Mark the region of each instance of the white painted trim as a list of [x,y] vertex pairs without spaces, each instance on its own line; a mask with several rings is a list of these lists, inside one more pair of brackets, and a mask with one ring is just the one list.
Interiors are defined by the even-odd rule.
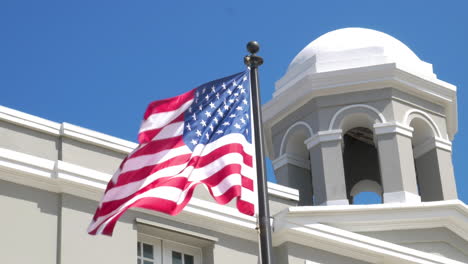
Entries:
[[[275,215],[274,238],[274,243],[279,244],[282,242],[278,240],[278,234],[288,229],[289,224],[293,223],[297,226],[309,226],[316,223],[322,223],[352,232],[363,232],[390,231],[429,228],[445,228],[453,232],[468,242],[468,206],[461,201],[457,200],[450,200],[448,201],[424,202],[413,204],[394,203],[390,204],[356,205],[320,206],[303,206],[291,207]],[[298,242],[297,237],[291,237],[295,242]]]
[[273,167],[275,170],[285,165],[289,164],[302,168],[309,170],[310,170],[310,161],[297,156],[289,153],[285,153],[281,155],[281,156],[274,160],[272,162]]
[[342,229],[323,224],[317,223],[302,225],[292,222],[288,222],[282,229],[277,231],[273,236],[274,246],[278,246],[287,241],[292,241],[310,247],[315,248],[334,253],[339,251],[341,255],[371,263],[393,263],[444,264],[448,263],[461,264],[460,262],[447,258],[413,249],[392,243],[347,231]]
[[275,196],[280,198],[285,199],[296,201],[299,201],[299,192],[298,190],[271,182],[267,182],[268,192],[269,196]]
[[338,200],[332,200],[326,201],[319,205],[322,206],[326,206],[343,205],[349,205],[349,201],[346,199],[342,199]]
[[450,141],[440,138],[430,138],[424,142],[419,145],[414,147],[413,150],[413,154],[415,159],[419,158],[420,157],[430,151],[436,148],[444,150],[450,152],[452,152],[452,145]]
[[386,203],[406,203],[408,204],[421,203],[421,198],[419,195],[411,193],[412,192],[403,191],[399,191],[397,192],[384,192],[383,197],[383,202]]
[[[272,127],[283,119],[314,98],[321,96],[325,96],[352,92],[374,90],[390,87],[407,93],[414,94],[428,101],[435,102],[441,105],[446,109],[447,117],[447,130],[449,137],[453,137],[457,130],[457,117],[456,86],[435,78],[429,78],[409,73],[399,68],[394,62],[380,65],[313,74],[306,71],[300,76],[287,80],[283,78],[276,83],[276,90],[272,99],[263,106],[263,122],[268,125],[264,127]],[[287,92],[287,96],[283,95]]]
[[342,139],[342,132],[341,128],[336,130],[320,131],[318,133],[307,139],[304,142],[309,150],[311,149],[318,144],[323,142],[334,141],[341,141]]
[[199,199],[192,197],[188,205],[184,208],[183,212],[188,213],[197,214],[197,215],[216,220],[233,225],[238,226],[252,230],[256,229],[256,217],[246,215],[241,213],[235,208],[229,207],[212,202]]
[[136,218],[135,221],[138,224],[142,224],[162,229],[169,230],[167,231],[175,232],[186,235],[201,239],[206,240],[213,242],[217,242],[220,240],[216,237],[215,237],[200,233],[190,230],[179,228],[173,226],[160,223],[144,219],[138,218]]
[[2,106],[0,106],[0,120],[34,130],[55,136],[62,136],[72,138],[76,140],[105,148],[127,154],[134,150],[138,145],[138,144],[112,136],[74,125],[65,122],[61,124],[18,111]]
[[106,188],[107,184],[111,178],[111,175],[87,168],[62,161],[57,161],[56,163],[55,170],[56,178],[60,180],[64,180],[75,184],[79,184],[88,187],[92,187],[104,190]]
[[0,168],[4,170],[14,171],[21,173],[25,173],[29,175],[37,176],[50,179],[52,175],[54,168],[54,161],[49,160],[31,155],[18,152],[3,148],[0,148]]
[[377,135],[389,134],[394,133],[402,135],[407,137],[412,138],[413,132],[415,130],[411,127],[402,124],[397,122],[388,122],[386,123],[375,124],[374,127],[374,134]]
[[59,135],[60,125],[59,123],[54,122],[41,118],[31,115],[15,110],[2,106],[0,106],[0,120],[18,125],[38,131],[57,136]]
[[452,145],[451,141],[441,138],[435,138],[435,147],[441,149],[451,152],[452,150]]
[[82,142],[89,143],[109,149],[121,152],[127,154],[134,150],[138,145],[138,144],[111,136],[91,130],[67,123],[62,123],[60,131],[61,131],[61,135],[75,139]]
[[433,131],[436,137],[441,138],[442,136],[440,130],[432,118],[426,113],[420,110],[416,109],[409,109],[405,114],[403,122],[406,126],[410,126],[411,121],[416,117],[409,119],[409,116],[414,113],[416,113],[422,115],[422,120],[424,120],[429,123],[429,124]]
[[380,123],[384,123],[387,121],[386,120],[382,113],[381,113],[375,108],[371,106],[363,104],[356,104],[352,105],[349,105],[342,108],[335,113],[330,122],[329,126],[329,130],[333,130],[334,127],[337,127],[335,123],[337,121],[336,120],[341,113],[347,110],[354,108],[365,108],[375,112],[380,119]]
[[302,121],[299,121],[295,123],[287,129],[282,139],[280,146],[280,155],[284,154],[285,150],[285,144],[286,140],[289,135],[290,131],[297,126],[302,125],[306,127],[309,132],[309,137],[313,135],[314,134],[312,128],[307,123]]

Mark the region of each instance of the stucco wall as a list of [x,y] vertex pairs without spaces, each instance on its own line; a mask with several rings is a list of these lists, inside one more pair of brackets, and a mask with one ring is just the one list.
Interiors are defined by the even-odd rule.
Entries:
[[[1,210],[0,217],[0,263],[16,264],[31,263],[56,263],[57,255],[57,226],[59,211],[59,197],[57,194],[0,180],[0,206]],[[0,171],[1,174],[7,173]]]
[[135,263],[136,259],[136,254],[137,234],[131,217],[124,215],[115,227],[113,237],[103,236],[92,236],[87,234],[86,230],[93,216],[95,210],[97,206],[97,202],[65,194],[62,195],[62,203],[60,227],[60,240],[59,245],[60,255],[61,255],[59,264],[103,263],[111,263],[122,264]]

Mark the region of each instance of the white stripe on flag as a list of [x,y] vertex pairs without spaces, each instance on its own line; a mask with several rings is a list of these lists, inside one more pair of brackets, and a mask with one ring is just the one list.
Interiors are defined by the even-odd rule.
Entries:
[[175,110],[166,112],[155,113],[151,115],[145,120],[142,123],[140,128],[139,133],[144,132],[149,130],[158,129],[163,127],[170,123],[176,118],[186,111],[193,101],[193,99],[191,99],[182,105],[182,106]]

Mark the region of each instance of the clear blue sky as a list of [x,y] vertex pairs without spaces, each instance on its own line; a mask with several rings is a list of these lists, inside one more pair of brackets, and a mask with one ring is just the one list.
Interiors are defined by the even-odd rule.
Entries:
[[366,27],[390,34],[409,46],[421,59],[432,64],[439,79],[458,86],[458,108],[459,130],[454,143],[454,165],[460,199],[468,204],[468,163],[466,159],[468,152],[468,104],[466,104],[468,84],[468,1],[284,1],[161,1],[149,0],[127,1],[43,1],[1,0],[0,5],[0,104],[21,111],[58,122],[67,122],[129,140],[135,141],[143,111],[149,101],[173,96],[193,88],[201,83],[242,70],[246,43],[250,40],[259,40],[265,63],[261,68],[260,78],[263,103],[271,99],[275,81],[281,78],[290,62],[298,52],[310,42],[326,32],[343,27]]

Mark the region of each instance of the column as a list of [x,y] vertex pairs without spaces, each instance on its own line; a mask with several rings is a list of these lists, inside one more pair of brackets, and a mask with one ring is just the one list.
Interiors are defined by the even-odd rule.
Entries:
[[435,201],[457,199],[457,192],[453,169],[451,153],[451,142],[440,138],[432,138],[415,147],[413,151],[414,155],[417,174],[419,182],[419,192],[423,201]]
[[342,129],[338,130],[321,131],[305,141],[310,153],[313,189],[314,195],[314,204],[319,205],[345,205],[349,204],[347,197],[342,152]]
[[278,184],[290,187],[299,190],[299,205],[313,205],[313,200],[312,179],[310,171],[310,161],[296,155],[288,153],[286,153],[271,162],[275,171],[275,176]]
[[383,203],[416,203],[421,201],[418,191],[412,147],[411,142],[413,129],[396,122],[379,124],[374,125],[374,131],[376,143],[378,150],[380,168],[381,172],[383,192]]

